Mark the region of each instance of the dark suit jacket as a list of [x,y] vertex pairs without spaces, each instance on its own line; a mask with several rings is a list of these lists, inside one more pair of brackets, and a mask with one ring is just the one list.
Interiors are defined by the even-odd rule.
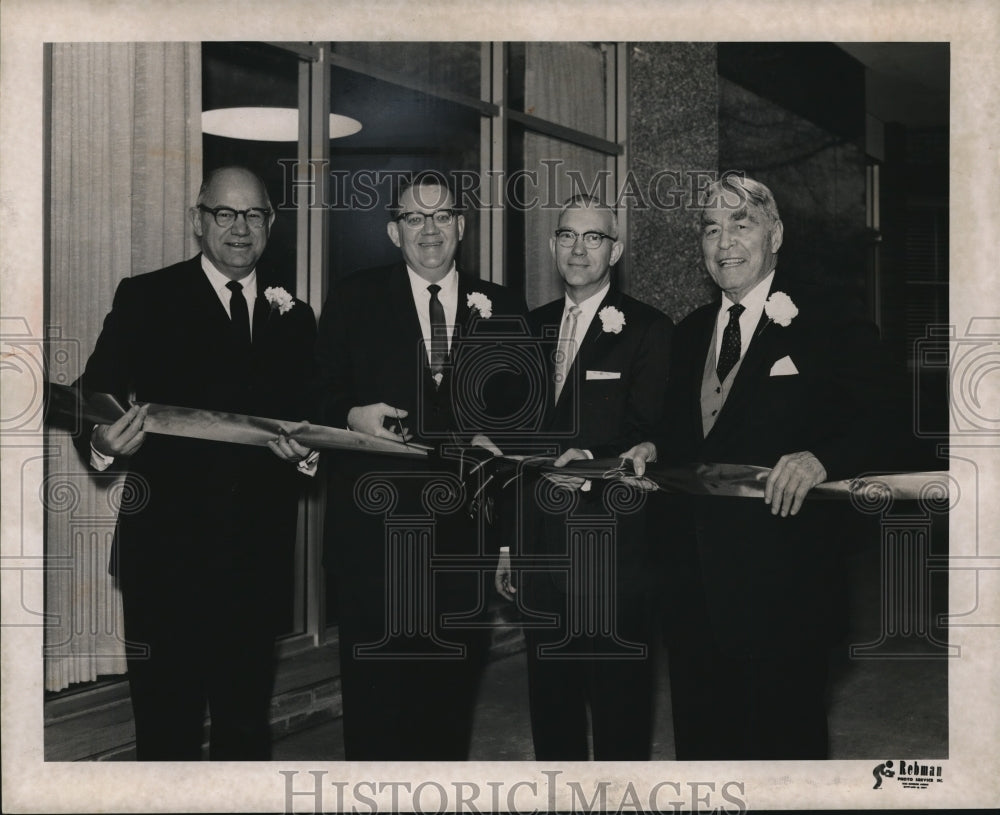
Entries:
[[[534,335],[539,338],[547,365],[546,386],[546,415],[541,436],[559,440],[562,449],[573,447],[589,449],[596,457],[614,457],[645,438],[656,427],[662,411],[673,324],[662,312],[623,293],[612,286],[599,307],[570,369],[558,403],[554,401],[554,354],[564,310],[564,297],[531,311],[529,318]],[[599,314],[605,307],[614,307],[625,315],[625,324],[620,333],[604,332]],[[618,378],[593,378],[596,372],[618,374]]]
[[[490,367],[504,338],[527,340],[523,297],[504,287],[460,273],[455,335],[440,387],[432,380],[406,266],[401,263],[359,271],[334,285],[321,316],[317,346],[316,421],[345,428],[350,408],[382,402],[409,412],[403,423],[414,435],[413,441],[434,446],[449,442],[453,431],[466,442],[494,418],[503,427],[505,417],[514,416],[519,388],[511,385],[511,377]],[[372,471],[423,472],[443,467],[437,460],[410,460],[354,453],[334,457],[328,521],[325,534],[327,563],[355,575],[357,585],[366,578],[374,591],[383,578],[379,563],[384,527],[383,516],[358,510],[354,490],[359,478]],[[441,533],[437,542],[468,553],[477,549],[475,528],[461,539]],[[482,293],[492,302],[492,314],[487,320],[467,304],[468,294]],[[443,469],[454,471],[458,468],[448,463]],[[418,501],[411,510],[424,511]]]
[[[253,308],[253,344],[249,354],[234,348],[229,317],[195,257],[167,268],[123,280],[80,382],[86,391],[112,393],[125,405],[131,393],[135,400],[290,419],[305,419],[316,321],[309,306],[300,300],[282,316],[263,298],[268,282],[266,270],[258,268],[258,296]],[[293,546],[298,477],[294,467],[263,448],[149,434],[137,454],[114,465],[129,468],[115,541],[120,577],[129,585],[189,572],[192,576],[276,568]],[[79,440],[80,453],[89,460],[89,426]]]
[[[512,330],[515,334],[526,311],[522,298],[504,287],[460,273],[455,337],[441,387],[436,387],[428,367],[419,321],[405,264],[398,264],[359,271],[338,283],[330,293],[321,316],[317,349],[318,420],[330,426],[345,427],[350,408],[381,402],[409,411],[405,422],[417,442],[434,445],[447,438],[448,430],[470,435],[482,429],[470,416],[468,402],[477,393],[463,391],[463,376],[475,374],[462,363],[467,348]],[[466,302],[470,293],[483,293],[491,300],[493,315],[485,320]],[[487,386],[498,384],[487,380]]]
[[[563,450],[573,447],[587,449],[597,458],[614,458],[652,433],[663,412],[673,324],[662,312],[625,294],[612,286],[600,305],[577,352],[558,402],[554,401],[554,359],[565,302],[562,297],[531,312],[529,319],[546,361],[545,422],[535,441]],[[629,592],[646,585],[648,567],[643,513],[620,513],[616,519],[617,590]],[[561,512],[544,512],[541,534],[522,533],[521,552],[532,553],[565,554],[565,515]],[[594,481],[590,492],[577,492],[578,514],[613,515],[605,505],[604,484]],[[623,313],[626,321],[620,333],[605,332],[599,312],[610,305]],[[596,378],[607,373],[613,377]]]
[[[778,272],[770,290],[788,293],[800,312],[786,328],[762,317],[724,405],[707,437],[703,435],[700,401],[703,374],[720,302],[701,307],[679,324],[675,336],[665,419],[655,440],[661,463],[723,462],[773,467],[782,455],[808,449],[826,467],[828,480],[841,479],[890,465],[887,439],[899,422],[889,385],[891,374],[877,341],[875,327],[852,317],[839,301],[802,289]],[[847,505],[808,499],[797,517],[775,518],[761,499],[667,497],[670,510],[661,525],[671,555],[667,571],[668,628],[675,637],[705,642],[710,638],[726,650],[745,654],[793,650],[806,640],[823,640],[841,633],[843,622],[839,581],[844,576],[840,558],[848,542],[839,538]],[[790,376],[770,376],[771,366],[787,355],[799,372]]]

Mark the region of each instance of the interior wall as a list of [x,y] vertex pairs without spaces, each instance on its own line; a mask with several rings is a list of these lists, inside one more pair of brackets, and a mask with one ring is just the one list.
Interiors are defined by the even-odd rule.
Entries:
[[717,47],[715,43],[640,43],[630,46],[629,140],[628,153],[632,193],[627,251],[630,255],[630,294],[661,309],[676,322],[713,297],[713,288],[702,264],[699,239],[691,204],[693,188],[708,174],[715,174],[719,163],[719,90],[717,70]]
[[[868,274],[866,248],[870,238],[866,231],[865,178],[866,157],[862,149],[852,140],[831,131],[721,76],[719,82],[719,169],[742,171],[766,184],[774,194],[785,229],[778,265],[803,282],[844,289],[862,305]],[[863,87],[854,102],[863,111]]]

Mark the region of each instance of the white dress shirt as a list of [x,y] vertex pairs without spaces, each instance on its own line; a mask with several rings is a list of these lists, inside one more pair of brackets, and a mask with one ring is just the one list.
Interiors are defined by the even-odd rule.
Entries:
[[[447,346],[450,353],[455,326],[458,304],[459,280],[456,266],[453,262],[451,269],[437,284],[440,288],[438,298],[443,307],[447,332]],[[431,330],[429,307],[430,301],[430,293],[427,288],[431,284],[407,266],[407,271],[425,345],[426,352],[430,362]]]
[[[745,355],[763,311],[765,302],[770,292],[771,285],[775,272],[773,270],[744,296],[740,303],[745,309],[739,319],[741,342],[740,360]],[[730,319],[729,308],[735,303],[722,291],[722,301],[717,318],[716,337],[716,360],[720,356],[724,330]]]

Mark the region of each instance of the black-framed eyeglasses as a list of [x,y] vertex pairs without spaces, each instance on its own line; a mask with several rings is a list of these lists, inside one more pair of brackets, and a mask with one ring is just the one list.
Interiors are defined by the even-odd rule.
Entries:
[[397,216],[397,220],[401,220],[406,227],[413,229],[423,229],[427,219],[431,218],[436,226],[441,227],[445,227],[450,226],[453,222],[456,214],[454,210],[446,209],[442,209],[431,213],[423,213],[414,211],[404,212]]
[[224,228],[232,227],[238,216],[242,215],[249,227],[257,229],[264,227],[272,213],[270,209],[260,208],[252,208],[245,210],[238,210],[228,207],[218,207],[212,208],[199,204],[197,209],[211,214],[219,227]]
[[605,239],[615,242],[615,238],[602,232],[590,231],[580,234],[573,230],[564,228],[555,230],[555,236],[558,243],[561,247],[569,248],[575,246],[577,239],[582,237],[584,247],[588,249],[596,249],[600,247]]

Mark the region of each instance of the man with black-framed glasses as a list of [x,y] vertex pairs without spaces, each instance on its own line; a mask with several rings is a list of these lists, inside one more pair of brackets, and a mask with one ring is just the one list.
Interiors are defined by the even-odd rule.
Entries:
[[[404,459],[352,452],[332,456],[324,561],[337,587],[345,753],[348,760],[464,760],[468,755],[472,714],[486,645],[481,614],[485,609],[485,578],[492,559],[483,557],[483,518],[470,516],[455,463],[434,458]],[[505,418],[521,407],[502,407],[516,390],[494,351],[506,331],[522,328],[526,310],[521,295],[458,269],[455,258],[466,222],[443,175],[421,174],[399,189],[387,225],[388,239],[401,250],[402,262],[356,272],[333,286],[322,313],[317,344],[318,402],[316,421],[406,443],[437,447],[455,437],[466,444],[492,415],[502,430]]]
[[[650,578],[652,571],[646,545],[643,497],[571,477],[560,476],[537,482],[522,478],[521,512],[509,553],[502,550],[494,588],[525,611],[531,724],[536,760],[588,760],[590,741],[594,760],[644,760],[650,757],[652,713]],[[528,319],[548,363],[545,420],[533,442],[558,450],[557,467],[576,459],[613,457],[659,421],[665,395],[672,322],[658,310],[621,292],[612,270],[624,251],[614,210],[594,198],[577,194],[563,206],[550,246],[565,296],[532,311]]]
[[121,588],[138,760],[196,760],[201,757],[206,703],[211,717],[210,756],[212,760],[266,760],[270,754],[269,712],[274,670],[274,640],[292,603],[294,545],[300,477],[295,471],[311,453],[288,438],[273,439],[266,448],[144,433],[145,408],[133,403],[146,402],[296,420],[306,415],[316,321],[309,305],[271,288],[280,282],[260,263],[275,216],[265,187],[259,176],[241,167],[225,167],[208,174],[188,215],[203,251],[191,260],[122,281],[79,385],[86,391],[111,394],[130,409],[117,423],[97,426],[78,439],[78,446],[95,469],[128,468],[111,566]]

